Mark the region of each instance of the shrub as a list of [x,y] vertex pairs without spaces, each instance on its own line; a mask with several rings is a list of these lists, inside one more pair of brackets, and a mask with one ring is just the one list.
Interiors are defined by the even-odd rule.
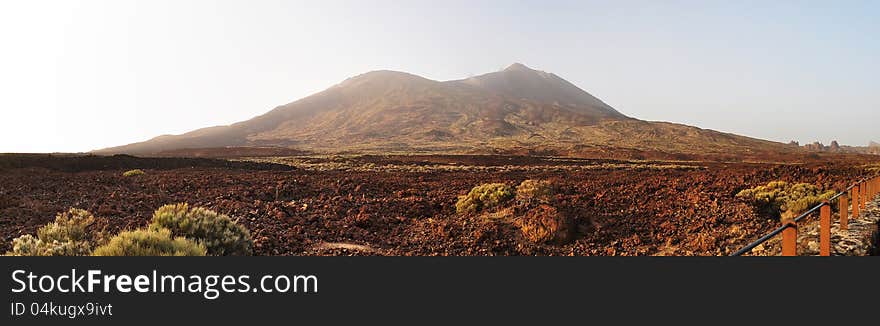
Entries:
[[491,183],[477,186],[471,189],[467,195],[459,196],[456,205],[456,211],[460,213],[472,213],[495,207],[513,198],[515,194],[514,190],[511,186],[501,183]]
[[167,205],[163,206],[154,212],[150,229],[168,229],[175,236],[183,236],[194,240],[204,245],[207,249],[207,253],[211,255],[248,255],[252,253],[253,242],[247,229],[229,217],[204,208],[196,207],[190,209],[188,205],[183,204]]
[[571,240],[574,230],[570,218],[554,207],[542,204],[526,212],[524,216],[520,217],[516,222],[521,231],[523,236],[530,241],[536,243],[565,243]]
[[110,239],[108,243],[95,249],[93,256],[203,256],[207,253],[205,246],[194,241],[181,237],[176,237],[172,238],[171,231],[164,229],[157,230],[153,229],[140,229],[138,230],[122,232]]
[[755,205],[767,213],[777,217],[788,218],[793,217],[805,211],[834,196],[834,191],[823,191],[819,188],[811,184],[801,183],[794,184],[782,181],[773,181],[766,185],[740,191],[735,197],[749,200]]
[[6,255],[19,256],[88,256],[91,252],[91,247],[88,242],[80,241],[66,241],[62,242],[58,241],[46,242],[29,234],[13,239],[13,250]]
[[30,234],[26,234],[14,239],[12,243],[13,251],[6,254],[17,256],[39,256],[42,251],[41,247],[43,247],[44,243]]
[[30,234],[21,236],[13,240],[13,250],[6,254],[17,256],[82,256],[91,254],[90,235],[86,229],[94,222],[94,217],[86,210],[72,208],[68,211],[57,215],[55,221],[48,224],[38,229],[36,238]]
[[145,173],[143,170],[139,169],[135,169],[124,172],[123,175],[124,177],[128,177],[144,175]]
[[95,219],[93,215],[86,210],[71,208],[66,212],[58,214],[54,222],[48,224],[38,229],[37,234],[38,238],[46,243],[56,241],[60,242],[73,241],[89,241],[89,235],[86,228],[93,223]]
[[519,203],[551,203],[556,192],[555,186],[549,181],[528,179],[519,184],[516,189],[516,198]]

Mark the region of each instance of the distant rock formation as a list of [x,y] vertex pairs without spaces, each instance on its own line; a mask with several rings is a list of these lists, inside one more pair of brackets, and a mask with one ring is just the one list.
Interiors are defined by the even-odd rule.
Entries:
[[[867,154],[880,155],[880,143],[871,141],[867,147],[857,146],[842,146],[836,140],[832,140],[829,146],[826,146],[822,143],[817,141],[810,144],[803,145],[802,148],[808,151],[819,152],[853,153],[862,154]],[[797,146],[798,142],[796,141],[792,141],[788,144],[792,146]]]
[[811,151],[827,151],[827,147],[825,146],[820,142],[816,141],[815,143],[803,145],[804,149]]
[[836,140],[833,140],[829,148],[830,151],[836,152],[840,151],[841,148],[839,144]]

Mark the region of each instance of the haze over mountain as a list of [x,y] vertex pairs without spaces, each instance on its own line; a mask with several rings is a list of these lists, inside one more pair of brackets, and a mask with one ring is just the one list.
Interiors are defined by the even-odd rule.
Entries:
[[516,63],[503,70],[466,79],[441,82],[402,72],[390,71],[373,71],[350,78],[321,92],[282,106],[249,120],[230,125],[205,128],[179,135],[165,135],[143,142],[95,151],[100,154],[122,153],[144,155],[152,155],[184,149],[221,147],[281,147],[318,152],[513,153],[541,153],[559,155],[582,156],[592,153],[645,152],[676,154],[746,154],[758,152],[783,152],[794,150],[783,144],[672,123],[643,121],[626,116],[592,95],[554,74],[536,70]]

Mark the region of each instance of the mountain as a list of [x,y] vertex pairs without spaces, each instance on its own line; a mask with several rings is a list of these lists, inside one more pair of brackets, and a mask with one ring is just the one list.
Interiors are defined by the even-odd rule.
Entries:
[[143,142],[94,151],[99,154],[121,153],[147,155],[175,152],[185,149],[231,147],[279,147],[318,152],[539,153],[578,156],[618,152],[637,153],[642,152],[676,154],[721,154],[792,151],[791,147],[782,144],[672,123],[643,121],[626,116],[592,95],[554,74],[532,69],[517,63],[503,70],[466,79],[441,82],[402,72],[381,70],[355,76],[316,94],[276,108],[252,119],[230,125],[205,128],[179,135],[165,135]]

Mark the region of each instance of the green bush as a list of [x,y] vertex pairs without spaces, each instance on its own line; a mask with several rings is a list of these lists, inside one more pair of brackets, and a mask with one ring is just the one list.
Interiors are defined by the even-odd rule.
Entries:
[[143,170],[139,169],[135,169],[124,172],[123,175],[124,177],[128,177],[144,175],[145,173]]
[[95,219],[93,215],[86,210],[71,208],[66,212],[58,214],[54,222],[48,224],[38,229],[37,234],[38,238],[45,242],[50,242],[57,241],[61,242],[72,241],[89,241],[90,236],[87,231],[87,227],[93,223]]
[[515,194],[514,190],[511,186],[501,183],[491,183],[477,186],[471,189],[467,195],[459,196],[456,205],[456,211],[460,213],[474,213],[486,209],[490,209],[514,198]]
[[555,186],[550,181],[544,180],[538,180],[528,179],[519,184],[516,189],[516,198],[519,203],[551,203],[556,192]]
[[13,250],[6,254],[17,256],[82,256],[91,254],[91,236],[87,229],[94,221],[92,214],[82,209],[72,208],[66,212],[58,214],[54,221],[38,229],[36,238],[30,234],[21,236],[13,240]]
[[174,236],[183,236],[199,242],[207,248],[207,253],[211,255],[248,255],[252,253],[253,242],[247,229],[229,217],[204,208],[196,207],[190,209],[187,204],[164,205],[154,212],[150,229],[169,229]]
[[766,185],[740,191],[735,197],[749,200],[759,208],[772,215],[784,218],[790,218],[802,213],[826,200],[834,196],[834,191],[824,191],[812,184],[800,183],[794,184],[782,181],[773,181]]
[[207,253],[205,246],[194,241],[181,237],[176,237],[172,238],[170,231],[165,229],[158,230],[150,229],[140,229],[138,230],[122,232],[110,239],[108,243],[95,249],[93,253],[94,256],[203,256]]

